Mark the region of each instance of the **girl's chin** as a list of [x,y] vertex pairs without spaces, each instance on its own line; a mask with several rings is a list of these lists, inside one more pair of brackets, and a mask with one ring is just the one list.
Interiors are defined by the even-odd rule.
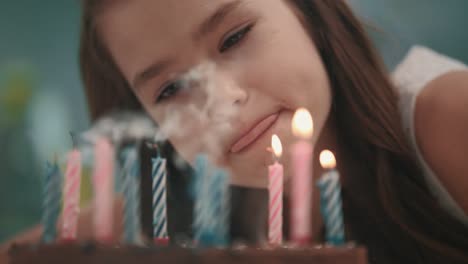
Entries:
[[268,181],[267,177],[257,177],[259,176],[246,178],[240,177],[236,177],[235,175],[231,175],[230,182],[231,185],[243,187],[252,188],[268,188]]
[[[230,182],[231,185],[250,188],[260,188],[264,189],[268,188],[268,173],[266,170],[263,177],[263,175],[253,175],[250,177],[236,177],[236,175],[232,173],[231,175]],[[290,182],[289,174],[285,173],[287,174],[284,174],[284,182],[285,186],[289,186]]]
[[231,184],[238,186],[256,188],[268,188],[268,165],[272,162],[272,158],[271,154],[266,151],[266,147],[255,146],[255,148],[248,152],[243,153],[238,155],[234,158],[229,159],[229,163],[228,168],[230,171]]

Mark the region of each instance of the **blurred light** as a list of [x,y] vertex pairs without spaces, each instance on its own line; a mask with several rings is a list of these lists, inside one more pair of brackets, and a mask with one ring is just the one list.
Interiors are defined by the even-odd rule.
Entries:
[[29,114],[29,120],[30,128],[29,135],[34,148],[39,158],[43,160],[47,160],[52,158],[56,154],[62,155],[71,149],[72,145],[70,135],[71,120],[70,119],[69,109],[73,109],[72,105],[66,105],[66,100],[59,95],[50,91],[43,90],[43,92],[34,98],[32,102]]

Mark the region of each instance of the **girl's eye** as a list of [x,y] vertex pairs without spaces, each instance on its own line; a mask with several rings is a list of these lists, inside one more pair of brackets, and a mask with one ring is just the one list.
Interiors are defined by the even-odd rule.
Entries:
[[219,47],[219,52],[223,53],[242,41],[245,37],[251,30],[253,26],[252,24],[249,25],[244,27],[226,38],[223,42],[220,48]]
[[182,83],[178,81],[177,81],[169,84],[163,88],[161,93],[159,95],[156,100],[156,103],[162,102],[163,101],[169,99],[177,94],[182,88]]

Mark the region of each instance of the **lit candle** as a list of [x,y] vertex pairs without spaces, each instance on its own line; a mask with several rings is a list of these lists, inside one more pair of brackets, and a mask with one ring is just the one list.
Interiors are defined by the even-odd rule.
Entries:
[[342,208],[340,177],[338,172],[336,169],[336,160],[332,152],[328,150],[324,150],[320,156],[320,160],[321,166],[326,170],[316,184],[320,190],[321,202],[321,211],[324,219],[326,230],[326,239],[329,244],[337,246],[343,245],[345,241]]
[[100,138],[95,145],[95,162],[93,179],[94,191],[94,201],[95,205],[94,220],[94,231],[96,240],[100,242],[109,243],[113,237],[113,210],[114,188],[114,149],[110,142],[104,138]]
[[282,153],[282,147],[280,139],[277,135],[272,135],[272,147],[275,158],[274,164],[268,167],[269,171],[269,231],[268,235],[269,239],[269,243],[273,245],[279,245],[282,243],[283,209],[283,167],[279,162],[279,158],[281,157]]
[[60,213],[62,194],[62,176],[58,165],[56,159],[53,164],[47,162],[46,167],[45,175],[43,183],[43,207],[42,218],[43,232],[41,240],[45,243],[51,243],[56,240],[57,228],[56,224],[58,217]]
[[138,156],[138,149],[136,145],[132,145],[124,148],[121,153],[122,167],[122,171],[120,172],[121,178],[121,186],[124,199],[124,220],[123,218],[124,226],[124,232],[123,237],[124,243],[131,244],[141,244],[142,242],[140,234],[141,230],[140,213],[140,166]]
[[313,134],[313,121],[309,112],[302,108],[297,110],[293,118],[292,125],[293,134],[299,139],[291,148],[293,173],[291,181],[291,238],[292,242],[301,245],[307,244],[311,238],[311,211],[312,183],[311,164],[313,152],[313,148],[310,142]]
[[166,189],[166,160],[158,155],[158,157],[152,159],[152,190],[153,198],[152,196],[153,222],[153,238],[156,244],[166,244],[168,240],[167,226]]
[[77,236],[78,220],[80,208],[79,205],[80,198],[81,176],[81,154],[78,150],[74,150],[69,153],[68,157],[66,170],[65,175],[63,213],[62,212],[63,222],[61,236],[62,240],[67,241],[72,241],[76,240]]
[[194,238],[198,245],[206,247],[219,246],[226,246],[229,239],[229,204],[230,198],[228,182],[228,174],[223,170],[214,168],[209,162],[207,157],[203,155],[199,155],[196,159],[195,165],[194,184],[194,220],[193,224]]

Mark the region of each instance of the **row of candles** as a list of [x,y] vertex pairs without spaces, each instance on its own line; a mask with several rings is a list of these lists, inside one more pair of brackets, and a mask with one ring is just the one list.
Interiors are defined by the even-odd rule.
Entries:
[[[138,145],[130,145],[121,150],[117,159],[115,149],[107,139],[101,138],[94,146],[94,169],[92,182],[94,187],[94,234],[97,241],[105,243],[113,242],[113,221],[114,179],[119,182],[124,201],[124,226],[123,239],[126,244],[141,244],[140,209],[140,177],[138,153]],[[223,246],[228,244],[229,210],[229,174],[224,170],[213,165],[205,155],[199,155],[195,162],[193,179],[194,209],[194,239],[200,246]],[[62,200],[62,222],[60,226],[60,240],[73,241],[77,239],[82,158],[80,151],[75,149],[69,153],[65,172],[64,183],[57,162],[48,165],[44,184],[43,233],[43,242],[50,243],[57,239],[56,228]],[[313,148],[311,141],[313,130],[313,120],[307,109],[299,109],[294,116],[292,126],[293,133],[299,139],[291,148],[292,161],[291,196],[291,242],[302,246],[311,242],[311,203],[313,187],[312,182],[312,162]],[[325,223],[327,243],[338,246],[344,244],[344,230],[341,203],[341,191],[339,174],[335,168],[337,163],[332,152],[326,150],[321,153],[320,161],[325,171],[316,184],[320,192],[320,209]],[[268,167],[269,191],[269,200],[268,239],[270,244],[279,245],[283,243],[283,194],[284,168],[280,162],[282,147],[279,137],[275,135],[272,138],[272,148],[275,157],[274,164]],[[153,238],[156,244],[164,244],[168,242],[166,192],[166,160],[159,155],[152,159],[153,221]]]
[[[123,242],[130,244],[142,244],[140,220],[140,164],[138,154],[138,144],[125,146],[118,154],[113,145],[105,138],[100,138],[94,146],[94,169],[92,177],[92,181],[94,192],[93,218],[94,228],[94,235],[96,240],[103,243],[109,243],[114,240],[114,219],[115,179],[118,183],[119,190],[123,196],[124,203],[123,224],[124,222]],[[61,241],[76,241],[77,237],[80,208],[80,200],[82,161],[82,154],[77,148],[68,153],[65,174],[63,178],[57,160],[53,164],[48,162],[44,179],[43,202],[43,212],[42,223],[43,227],[42,242],[51,243],[57,240],[57,222],[59,218],[61,209],[61,223],[59,227],[59,237]],[[152,159],[153,221],[155,241],[159,243],[167,243],[168,239],[167,224],[166,201],[166,159],[159,156]]]
[[[309,112],[302,108],[296,111],[292,121],[292,132],[298,140],[291,148],[292,161],[291,196],[291,241],[297,245],[306,245],[313,239],[311,233],[312,223],[311,219],[313,184],[312,169],[313,147],[310,142],[313,135],[313,120]],[[336,160],[332,152],[325,149],[320,155],[320,161],[325,173],[317,180],[316,185],[320,191],[320,211],[325,223],[326,239],[328,244],[336,246],[344,245],[345,241],[342,208],[340,176],[336,168]],[[272,135],[272,148],[275,158],[274,164],[268,167],[269,175],[269,220],[268,239],[270,244],[279,245],[283,242],[283,195],[284,169],[280,161],[283,150],[280,139],[277,135]]]

